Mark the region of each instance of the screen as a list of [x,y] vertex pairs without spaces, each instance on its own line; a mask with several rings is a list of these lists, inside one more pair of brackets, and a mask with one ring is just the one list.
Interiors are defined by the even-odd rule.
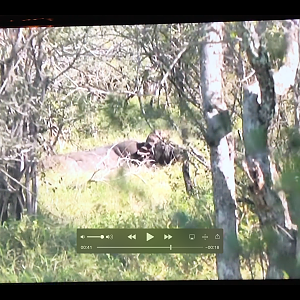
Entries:
[[90,282],[183,281],[259,279],[294,279],[300,277],[299,249],[297,245],[299,220],[299,102],[299,20],[262,20],[258,21],[179,22],[125,25],[21,26],[0,28],[0,189],[0,283]]

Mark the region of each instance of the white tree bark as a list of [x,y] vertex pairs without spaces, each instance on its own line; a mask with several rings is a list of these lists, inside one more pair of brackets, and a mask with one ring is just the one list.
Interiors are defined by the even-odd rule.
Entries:
[[241,279],[238,244],[237,237],[237,224],[234,171],[234,141],[231,129],[230,119],[225,101],[222,94],[222,79],[223,49],[222,44],[224,23],[210,23],[204,25],[204,31],[207,37],[203,44],[201,56],[201,87],[205,117],[207,126],[206,139],[210,147],[211,167],[212,172],[214,203],[215,208],[216,228],[223,228],[224,238],[224,252],[221,254],[217,254],[217,271],[219,279]]
[[244,168],[251,182],[250,186],[260,224],[266,240],[269,263],[267,275],[267,279],[278,279],[283,278],[282,270],[285,270],[291,278],[299,276],[295,268],[296,260],[296,240],[295,227],[292,223],[287,203],[286,198],[283,192],[277,193],[274,188],[274,181],[276,177],[276,170],[275,166],[272,162],[271,155],[268,145],[268,131],[276,111],[276,94],[283,95],[294,83],[296,73],[299,61],[298,43],[294,41],[298,35],[295,21],[287,21],[286,26],[286,38],[287,42],[286,63],[280,68],[278,72],[272,75],[266,51],[260,41],[259,41],[252,22],[244,22],[244,41],[249,60],[256,73],[257,82],[245,88],[243,108],[243,134],[245,146],[246,160],[244,163]]

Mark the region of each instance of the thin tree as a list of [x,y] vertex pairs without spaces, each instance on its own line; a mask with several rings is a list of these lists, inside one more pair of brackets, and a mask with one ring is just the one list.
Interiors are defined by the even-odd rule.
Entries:
[[224,23],[208,23],[203,26],[203,30],[206,34],[201,53],[201,87],[205,119],[207,127],[205,137],[210,149],[210,154],[213,188],[213,194],[215,210],[215,227],[223,229],[224,243],[223,254],[217,254],[217,271],[219,279],[241,279],[239,256],[239,250],[237,236],[237,223],[235,191],[234,148],[234,142],[228,109],[223,97],[222,91],[223,39],[223,35]]

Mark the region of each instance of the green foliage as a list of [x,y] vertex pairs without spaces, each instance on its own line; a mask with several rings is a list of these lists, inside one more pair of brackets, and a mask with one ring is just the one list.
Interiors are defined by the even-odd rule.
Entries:
[[267,137],[267,133],[264,127],[260,127],[260,128],[250,130],[252,131],[250,132],[249,132],[246,139],[245,138],[245,143],[247,143],[248,144],[244,146],[249,150],[249,154],[251,153],[255,153],[260,151],[264,151],[267,147],[266,142],[267,140],[266,135]]
[[[170,167],[127,175],[123,170],[110,180],[87,184],[87,179],[77,174],[66,176],[49,172],[46,176],[48,183],[41,183],[39,190],[39,214],[37,219],[24,218],[21,222],[10,221],[0,228],[0,282],[28,282],[126,280],[216,279],[215,256],[186,254],[162,255],[143,254],[125,255],[117,254],[85,255],[76,253],[76,227],[101,228],[150,228],[154,227],[185,228],[210,228],[214,226],[214,208],[210,176],[200,166],[195,177],[196,188],[192,198],[186,194],[180,165]],[[183,46],[188,42],[193,46],[180,57],[180,69],[186,80],[187,97],[198,99],[198,88],[200,84],[199,37],[199,24],[173,24],[156,26],[153,31],[152,25],[131,27],[122,28],[88,28],[82,27],[50,29],[45,37],[45,52],[51,57],[44,63],[44,72],[51,77],[58,75],[62,69],[70,65],[75,55],[85,46],[81,55],[69,71],[55,81],[46,94],[45,106],[41,112],[41,120],[51,112],[56,123],[63,122],[72,132],[72,143],[66,143],[58,152],[75,151],[113,143],[126,137],[144,141],[150,130],[145,118],[157,129],[173,129],[173,121],[179,126],[184,125],[198,140],[199,122],[204,121],[201,110],[177,95],[174,89],[170,107],[152,107],[147,96],[142,98],[145,116],[136,97],[125,103],[125,96],[117,93],[125,88],[131,89],[137,75],[137,60],[142,59],[141,68],[154,63],[149,59],[164,53],[159,59],[171,64]],[[242,273],[244,278],[261,278],[261,258],[265,249],[257,219],[250,209],[240,205],[239,235],[241,250]],[[287,194],[289,203],[299,217],[299,179],[300,161],[296,150],[292,156],[285,156],[282,179],[282,187]],[[233,107],[236,115],[232,121],[235,130],[241,128],[238,86],[234,72],[232,68],[224,76],[226,100],[229,107]],[[285,47],[282,30],[274,26],[266,33],[267,47],[274,67],[278,68],[283,63]],[[229,23],[227,28],[233,49],[237,50],[239,31],[236,23]],[[253,132],[251,143],[254,151],[259,147],[264,147],[265,131]],[[290,131],[289,148],[298,150],[300,137]],[[201,141],[190,140],[209,157],[207,145]],[[138,44],[136,38],[142,36],[139,42],[148,56],[141,53],[139,58],[136,49],[132,50]],[[115,91],[105,99],[96,90]],[[236,171],[236,179],[244,182],[244,174]],[[236,67],[231,59],[236,59],[233,53],[229,53],[231,68]],[[113,39],[105,37],[107,32],[115,34]],[[89,30],[89,39],[82,39]],[[112,55],[105,56],[111,49]],[[122,43],[122,51],[117,50]]]
[[155,107],[151,106],[149,102],[143,103],[143,107],[145,112],[145,116],[141,110],[140,104],[136,98],[131,99],[129,103],[125,103],[125,100],[121,97],[110,95],[106,101],[102,108],[99,112],[105,119],[109,127],[114,130],[120,131],[124,131],[128,130],[137,129],[145,131],[149,131],[150,129],[146,121],[146,118],[154,128],[167,129],[172,128],[172,124],[171,119],[178,122],[179,118],[176,109],[171,110],[167,110],[161,107]]
[[288,138],[288,142],[290,149],[289,153],[282,158],[283,164],[282,174],[280,184],[280,186],[286,194],[289,206],[291,212],[292,220],[300,227],[300,197],[299,199],[300,191],[300,186],[299,182],[300,178],[300,156],[299,147],[300,135],[298,129],[289,129],[287,132],[289,133]]
[[266,36],[265,34],[267,50],[269,54],[270,61],[273,67],[274,68],[279,69],[283,63],[284,61],[286,50],[286,46],[287,48],[286,42],[282,28],[276,28],[276,26],[272,26],[274,27],[266,31]]
[[[202,215],[195,207],[195,200],[189,198],[185,195],[180,167],[172,166],[168,170],[160,169],[154,172],[142,172],[135,176],[126,176],[122,171],[108,183],[102,182],[70,189],[70,183],[66,180],[62,180],[57,175],[50,178],[51,186],[43,184],[40,189],[40,207],[39,216],[36,220],[26,217],[20,222],[10,222],[0,229],[0,282],[30,282],[124,280],[154,280],[203,279],[216,278],[213,255],[175,254],[170,255],[134,254],[93,254],[85,255],[76,253],[76,228],[80,227],[91,228],[163,228],[180,226],[173,220],[180,210],[187,217],[182,227],[204,226]],[[177,190],[172,189],[171,183],[176,184]],[[205,204],[205,196],[203,191],[202,204]],[[53,186],[60,186],[55,190]]]
[[292,127],[288,127],[288,128],[283,129],[283,131],[286,137],[287,141],[287,148],[292,155],[296,155],[295,159],[299,154],[300,144],[300,137],[299,130],[296,128]]
[[117,130],[121,130],[125,129],[129,127],[136,127],[140,123],[142,119],[139,109],[135,104],[131,102],[127,104],[123,98],[118,96],[113,95],[109,95],[107,100],[106,100],[104,105],[103,112],[108,119],[108,125]]
[[[211,189],[210,176],[200,175],[197,181],[198,186],[194,196],[189,198],[186,194],[180,164],[165,168],[160,168],[154,172],[144,171],[129,175],[122,170],[109,180],[90,184],[85,183],[87,179],[82,178],[77,174],[62,177],[57,173],[49,172],[46,176],[48,183],[42,183],[39,190],[39,216],[36,220],[26,217],[20,222],[10,222],[0,229],[0,282],[48,282],[69,281],[154,280],[213,279],[217,278],[215,267],[215,255],[177,254],[76,254],[76,228],[208,228],[214,227],[214,216],[213,199]],[[116,131],[114,136],[107,136],[111,141],[122,138],[122,131]],[[243,262],[244,278],[250,278],[248,266]],[[256,271],[256,278],[262,276],[253,257],[252,263]],[[81,147],[88,148],[89,140],[81,140]]]

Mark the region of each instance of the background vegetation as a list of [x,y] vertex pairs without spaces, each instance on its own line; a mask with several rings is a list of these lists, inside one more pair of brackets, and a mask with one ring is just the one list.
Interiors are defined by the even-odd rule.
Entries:
[[[41,54],[41,83],[47,77],[48,86],[42,102],[35,106],[39,116],[37,123],[41,142],[37,148],[38,157],[44,157],[46,152],[61,153],[89,149],[127,139],[145,140],[152,128],[169,130],[172,141],[195,148],[209,162],[209,152],[202,130],[205,126],[200,89],[200,76],[201,24],[154,25],[22,29],[18,31],[10,29],[1,30],[1,59],[6,62],[10,55],[12,46],[19,38],[25,45],[33,34],[41,40],[41,48],[33,43],[27,52],[19,52],[17,73],[11,81],[11,86],[25,93],[15,93],[16,100],[13,105],[4,96],[1,100],[2,109],[1,120],[17,114],[27,94],[27,84],[22,81],[28,74],[34,76],[33,68],[35,59],[29,67],[30,51]],[[180,165],[168,166],[151,172],[143,170],[125,177],[120,174],[115,178],[91,184],[76,174],[65,177],[55,171],[38,175],[38,203],[36,216],[26,215],[19,222],[10,217],[0,228],[0,282],[43,282],[64,281],[217,279],[215,255],[167,254],[76,254],[76,228],[151,228],[156,227],[209,228],[214,226],[214,211],[211,176],[210,171],[194,157],[190,157],[191,173],[194,184],[194,193],[189,197],[186,193]],[[242,83],[239,77],[241,59],[246,61],[242,67],[244,75],[253,72],[241,49],[237,23],[227,23],[226,28],[226,43],[224,69],[224,97],[229,108],[236,142],[237,165],[236,170],[241,268],[243,279],[265,279],[267,265],[266,248],[252,203],[245,200],[249,195],[247,178],[240,165],[244,150],[240,135],[242,128]],[[279,113],[272,129],[272,150],[281,169],[282,186],[291,199],[298,199],[299,155],[299,133],[292,130],[294,123],[293,104],[294,94],[291,89],[279,102]],[[285,48],[281,22],[266,22],[267,30],[266,39],[273,70],[280,68],[284,59]],[[10,130],[4,128],[0,135],[2,149],[24,145],[29,142],[21,138],[14,145],[4,134]],[[189,129],[188,140],[182,139],[181,128]],[[41,98],[42,92],[35,95],[28,93],[28,103],[32,103],[32,97]],[[294,200],[294,213],[300,215]],[[254,79],[249,75],[248,83]]]

